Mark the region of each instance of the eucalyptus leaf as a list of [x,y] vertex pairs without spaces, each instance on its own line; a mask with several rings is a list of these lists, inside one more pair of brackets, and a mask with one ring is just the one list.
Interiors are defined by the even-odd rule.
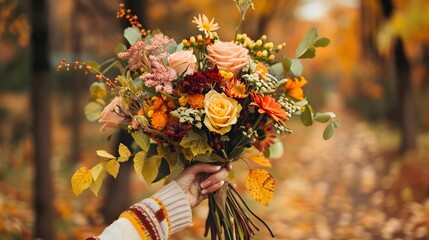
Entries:
[[325,37],[321,38],[317,39],[318,40],[314,43],[314,47],[325,47],[329,45],[330,43],[330,39],[329,39]]
[[330,139],[333,135],[334,131],[334,127],[332,122],[328,124],[323,133],[323,139],[326,140]]
[[141,37],[140,30],[138,28],[134,27],[129,27],[124,30],[124,37],[126,38],[130,45],[132,45],[137,42],[141,40],[142,40]]
[[301,119],[302,123],[306,126],[311,126],[313,123],[312,111],[313,112],[311,105],[307,104],[309,105],[304,106],[304,110],[301,114]]
[[284,66],[283,68],[282,63],[278,62],[279,63],[276,63],[270,66],[269,70],[277,76],[283,76],[284,72]]
[[301,76],[301,75],[303,71],[303,66],[300,61],[299,59],[293,59],[291,63],[291,70],[294,75],[298,77]]
[[316,113],[314,117],[314,120],[321,123],[325,123],[329,121],[331,119],[331,115],[328,113]]
[[292,60],[288,58],[284,58],[286,59],[283,59],[282,63],[283,69],[285,72],[289,72],[291,68],[292,62]]
[[338,119],[334,119],[332,122],[333,126],[336,128],[340,127],[340,121]]
[[316,55],[316,48],[314,47],[310,47],[298,58],[302,59],[309,58],[314,58]]
[[300,58],[309,48],[313,47],[314,44],[317,40],[318,35],[317,30],[316,28],[312,27],[307,33],[301,41],[296,50],[296,58]]

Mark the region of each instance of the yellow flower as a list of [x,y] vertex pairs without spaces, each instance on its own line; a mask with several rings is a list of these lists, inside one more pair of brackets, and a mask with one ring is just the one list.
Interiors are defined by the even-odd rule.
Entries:
[[257,64],[254,71],[257,72],[259,71],[259,78],[262,79],[263,79],[263,78],[267,73],[268,75],[268,70],[265,66],[261,64]]
[[222,135],[230,131],[232,125],[236,123],[240,112],[242,108],[240,104],[234,99],[227,96],[223,93],[221,94],[215,91],[216,90],[212,90],[205,95],[204,104],[206,114],[204,120],[205,125],[211,132],[215,132]]
[[223,80],[223,82],[230,82],[234,76],[235,75],[231,72],[220,70],[219,73],[220,73]]
[[188,96],[186,95],[182,95],[178,100],[178,101],[180,105],[181,106],[183,107],[187,105],[188,101]]
[[214,17],[210,22],[209,19],[203,14],[202,16],[200,13],[198,18],[194,16],[194,20],[191,22],[197,24],[198,29],[203,32],[204,32],[206,37],[213,37],[213,31],[214,31],[220,28],[219,27],[217,23],[214,23]]
[[304,94],[302,88],[307,82],[307,80],[303,77],[299,78],[289,79],[288,80],[285,85],[285,89],[287,90],[287,95],[288,95],[296,99],[297,100],[303,100],[304,98]]
[[161,131],[165,128],[166,124],[167,124],[168,118],[167,114],[165,112],[157,111],[159,112],[154,112],[152,117],[151,119],[151,123],[152,127],[156,130]]

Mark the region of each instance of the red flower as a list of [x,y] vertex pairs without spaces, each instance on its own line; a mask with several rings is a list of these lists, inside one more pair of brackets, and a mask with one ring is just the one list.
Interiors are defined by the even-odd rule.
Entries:
[[258,112],[262,114],[265,113],[269,115],[277,122],[284,124],[283,119],[288,120],[286,111],[282,108],[280,104],[276,102],[276,100],[272,97],[268,95],[264,96],[259,95],[254,92],[252,92],[251,97],[252,95],[253,102],[250,103],[250,105],[254,105],[258,107]]
[[165,133],[170,136],[175,137],[182,137],[187,133],[191,126],[187,124],[184,124],[180,123],[176,118],[175,120],[171,120],[166,127]]
[[217,67],[212,68],[214,69],[210,69],[200,72],[195,72],[194,74],[185,76],[181,86],[181,91],[184,93],[195,94],[200,93],[198,94],[202,94],[206,93],[211,90],[211,86],[215,83],[219,83],[221,81],[222,77]]
[[273,127],[269,126],[264,129],[259,129],[258,132],[258,136],[259,136],[254,144],[253,144],[259,151],[264,152],[269,146],[273,144],[275,139],[276,139],[276,136],[273,132]]

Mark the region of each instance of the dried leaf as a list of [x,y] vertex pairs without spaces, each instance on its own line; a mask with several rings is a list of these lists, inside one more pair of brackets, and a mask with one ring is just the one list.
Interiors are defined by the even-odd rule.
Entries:
[[105,174],[105,171],[101,172],[101,174],[99,174],[96,180],[91,183],[90,188],[93,193],[97,196],[98,196],[98,194],[103,182]]
[[147,153],[149,151],[150,145],[150,140],[149,136],[145,134],[141,131],[134,131],[136,132],[132,132],[131,135],[135,141],[142,150]]
[[80,194],[86,189],[90,186],[93,180],[91,173],[91,172],[88,168],[84,167],[81,167],[74,173],[71,179],[71,183],[73,192],[75,195],[79,195]]
[[272,166],[268,158],[267,158],[260,152],[256,152],[247,158],[258,164],[265,167],[270,167]]
[[139,151],[135,156],[133,160],[134,164],[134,169],[137,175],[142,176],[142,171],[144,166],[144,162],[146,155],[147,154],[143,151]]
[[123,162],[128,161],[129,157],[131,156],[131,152],[128,148],[128,147],[121,143],[120,144],[118,150],[120,157],[118,158],[118,162]]
[[120,165],[118,161],[114,159],[111,160],[107,163],[106,168],[105,168],[107,172],[115,178],[116,178],[119,171]]
[[94,181],[96,181],[96,180],[100,174],[104,169],[105,165],[105,163],[100,163],[91,168],[91,174],[93,178]]
[[263,169],[250,169],[245,181],[245,186],[252,198],[258,202],[262,205],[267,206],[273,197],[275,185],[275,180],[271,174],[267,171]]
[[152,183],[156,178],[158,174],[161,163],[162,158],[158,155],[155,155],[151,157],[144,162],[144,167],[142,171],[143,176],[145,180],[148,184]]
[[115,159],[116,157],[104,150],[97,150],[96,152],[98,156],[110,159]]

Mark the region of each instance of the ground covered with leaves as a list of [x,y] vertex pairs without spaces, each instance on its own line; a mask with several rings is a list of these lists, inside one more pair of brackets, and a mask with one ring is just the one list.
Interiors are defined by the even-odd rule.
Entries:
[[[279,239],[429,239],[429,151],[429,134],[419,134],[419,146],[417,150],[400,157],[396,151],[399,141],[398,133],[384,123],[369,123],[339,105],[331,105],[326,108],[335,111],[341,121],[341,127],[329,142],[322,139],[323,125],[305,128],[291,122],[290,127],[295,129],[294,134],[284,139],[285,153],[282,158],[272,160],[273,167],[270,171],[276,179],[276,190],[273,199],[267,208],[259,205],[247,195],[242,182],[248,170],[247,165],[241,163],[234,165],[237,188],[246,199],[252,209],[268,223]],[[24,123],[24,128],[18,128],[15,116],[20,118],[19,114],[12,114],[14,109],[8,108],[7,100],[1,110],[9,112],[1,119],[0,172],[0,239],[31,239],[31,230],[34,219],[31,202],[32,194],[31,141]],[[96,198],[89,191],[78,197],[72,194],[70,183],[71,174],[76,169],[65,164],[68,134],[65,126],[59,119],[54,126],[56,128],[54,140],[56,144],[53,155],[54,187],[56,195],[54,207],[58,217],[56,224],[58,239],[81,239],[89,235],[101,232],[104,226],[97,206],[101,206],[101,198]],[[172,239],[203,239],[204,223],[208,208],[204,203],[194,210],[194,226],[172,236]],[[148,195],[160,187],[158,183],[150,188],[140,179],[133,175],[134,200]],[[84,160],[91,161],[95,156],[94,150],[99,146],[94,143],[101,139],[90,139],[84,153]],[[261,225],[261,230],[254,239],[268,239],[268,234]],[[21,135],[16,136],[16,129],[25,129]]]

